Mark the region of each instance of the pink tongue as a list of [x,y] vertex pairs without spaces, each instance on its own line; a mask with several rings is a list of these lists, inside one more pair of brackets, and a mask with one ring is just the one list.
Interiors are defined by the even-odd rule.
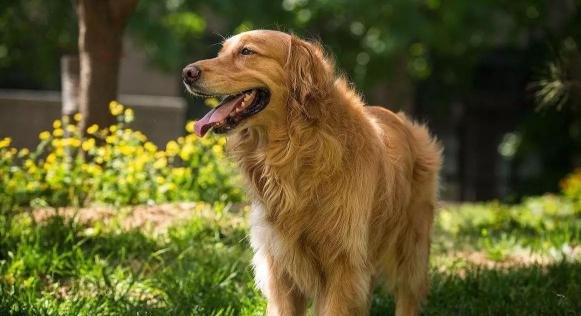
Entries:
[[227,118],[230,113],[234,110],[237,105],[241,103],[244,97],[244,94],[242,94],[222,104],[208,112],[202,119],[196,121],[194,129],[196,134],[200,137],[203,137],[211,127]]

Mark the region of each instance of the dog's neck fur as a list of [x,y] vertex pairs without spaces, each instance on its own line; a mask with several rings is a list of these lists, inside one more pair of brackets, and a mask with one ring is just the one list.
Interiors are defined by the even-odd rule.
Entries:
[[[352,147],[349,143],[350,135],[337,135],[333,133],[337,124],[355,124],[351,122],[345,122],[345,117],[353,119],[353,115],[345,115],[346,111],[356,112],[362,110],[362,100],[352,89],[346,89],[347,83],[342,79],[337,79],[324,100],[316,100],[317,104],[311,104],[307,106],[317,106],[324,115],[311,119],[297,116],[301,113],[291,113],[276,126],[268,129],[261,127],[248,128],[231,136],[229,140],[229,151],[242,170],[255,199],[262,203],[265,207],[269,221],[278,222],[284,220],[286,214],[303,210],[306,204],[313,205],[313,201],[323,201],[326,197],[320,196],[321,192],[328,192],[328,190],[318,190],[331,178],[345,166],[345,151]],[[342,102],[331,104],[329,100],[342,100]],[[357,104],[361,109],[354,108],[351,104]],[[288,106],[288,112],[293,111],[292,107]]]

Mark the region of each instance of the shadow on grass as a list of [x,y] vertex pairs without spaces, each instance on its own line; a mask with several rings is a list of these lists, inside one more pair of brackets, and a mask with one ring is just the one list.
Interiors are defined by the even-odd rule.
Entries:
[[[432,273],[431,291],[423,313],[427,315],[577,315],[581,309],[581,264],[577,262],[562,262],[547,266],[516,267],[499,270],[474,267],[460,274],[447,275],[440,273]],[[372,315],[392,315],[395,306],[392,298],[378,290],[373,300]]]
[[107,261],[112,265],[125,263],[131,260],[143,260],[149,258],[150,254],[157,249],[157,242],[136,229],[117,232],[96,232],[95,228],[77,223],[70,219],[59,216],[53,216],[40,223],[25,223],[14,221],[0,233],[1,243],[0,260],[20,261],[24,270],[18,271],[29,275],[42,275],[49,274],[53,277],[62,277],[73,276],[79,272],[78,268],[92,263],[96,257]]
[[74,222],[70,219],[55,216],[37,224],[16,218],[0,230],[1,243],[3,247],[0,251],[0,315],[24,315],[47,314],[76,315],[131,315],[140,314],[163,315],[239,315],[246,310],[262,310],[263,300],[253,285],[249,262],[251,256],[245,230],[207,219],[196,218],[181,226],[170,229],[167,235],[156,239],[138,230],[104,232],[98,228]]

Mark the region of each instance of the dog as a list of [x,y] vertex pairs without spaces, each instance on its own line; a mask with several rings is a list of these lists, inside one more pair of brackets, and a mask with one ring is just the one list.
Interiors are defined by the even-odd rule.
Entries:
[[253,261],[256,283],[267,297],[267,315],[305,315],[312,298],[315,315],[365,315],[369,313],[370,298],[375,282],[385,282],[396,298],[396,315],[417,315],[429,289],[428,266],[431,228],[437,203],[438,175],[441,164],[441,147],[424,126],[381,107],[365,106],[362,99],[343,76],[336,73],[334,64],[320,44],[278,31],[255,30],[242,33],[225,40],[217,57],[192,63],[184,68],[182,73],[184,84],[192,94],[203,97],[219,96],[223,98],[220,104],[195,123],[195,133],[202,136],[209,131],[227,134],[227,150],[242,171],[252,200],[250,239],[254,254]]

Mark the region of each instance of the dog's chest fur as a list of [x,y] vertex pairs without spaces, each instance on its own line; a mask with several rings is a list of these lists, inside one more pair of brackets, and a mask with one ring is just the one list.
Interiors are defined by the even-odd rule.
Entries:
[[298,227],[288,227],[288,232],[284,227],[280,227],[269,220],[264,206],[259,202],[255,202],[252,207],[251,220],[251,244],[255,254],[254,262],[257,284],[262,287],[268,285],[268,278],[290,278],[305,293],[313,293],[318,290],[323,279],[321,263],[319,259],[321,249],[316,249],[316,244],[308,241],[308,227],[301,227],[302,231],[295,236],[290,235],[289,231],[299,231]]

